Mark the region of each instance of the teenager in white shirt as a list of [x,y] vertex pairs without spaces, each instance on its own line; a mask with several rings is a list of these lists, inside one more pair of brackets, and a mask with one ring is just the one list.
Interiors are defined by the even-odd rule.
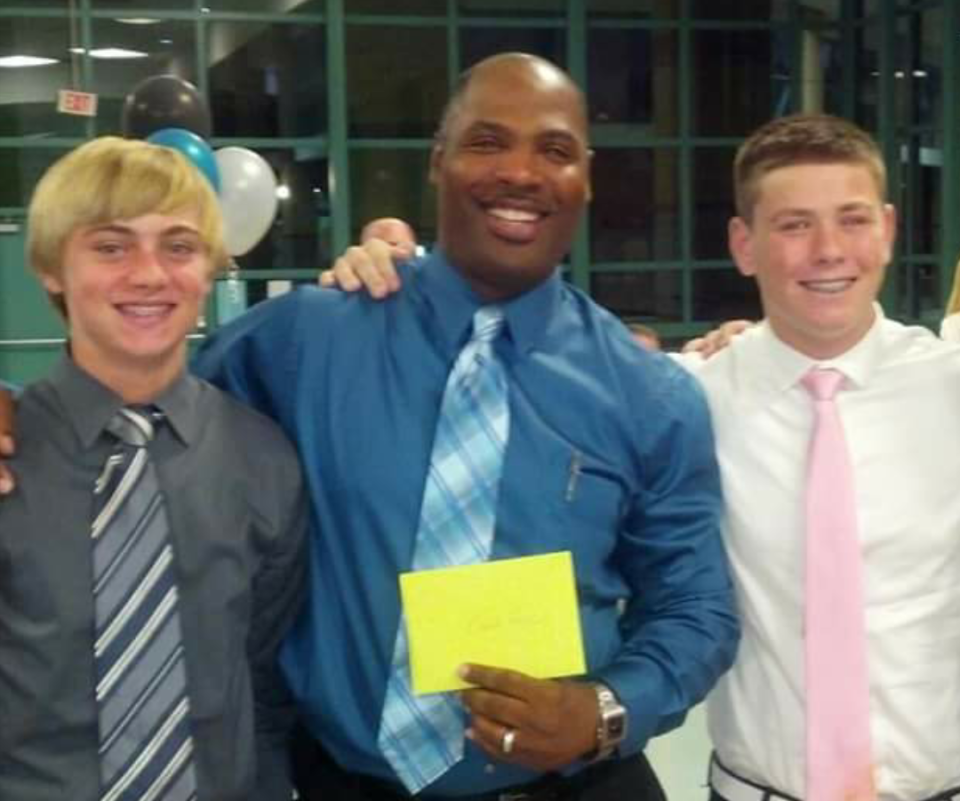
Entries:
[[766,318],[697,370],[711,404],[728,510],[725,535],[739,595],[744,631],[737,662],[708,698],[708,722],[716,756],[710,779],[715,792],[729,801],[760,801],[765,787],[778,796],[805,798],[806,735],[804,657],[804,476],[814,415],[811,399],[797,381],[814,366],[836,367],[846,378],[837,402],[853,467],[862,565],[874,785],[878,798],[919,801],[960,786],[960,492],[960,454],[950,445],[960,434],[960,351],[924,330],[886,320],[875,302],[891,252],[895,229],[894,209],[885,202],[885,174],[876,144],[852,124],[827,116],[801,116],[769,122],[742,145],[734,167],[738,216],[729,223],[730,246],[740,272],[757,279]]

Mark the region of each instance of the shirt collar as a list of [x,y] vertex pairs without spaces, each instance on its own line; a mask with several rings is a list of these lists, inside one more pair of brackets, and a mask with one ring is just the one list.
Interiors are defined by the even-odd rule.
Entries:
[[781,393],[795,386],[804,375],[815,366],[837,369],[845,375],[848,388],[863,388],[868,384],[881,359],[881,329],[886,318],[879,304],[874,303],[875,318],[870,328],[860,341],[846,352],[834,358],[824,360],[814,359],[799,352],[785,343],[776,336],[766,319],[761,324],[760,336],[765,345],[761,352],[761,369],[750,368],[748,374],[752,376],[755,391]]
[[[61,402],[65,417],[72,426],[84,448],[92,447],[110,420],[124,404],[117,394],[75,364],[66,353],[54,367],[48,379]],[[172,431],[184,445],[188,445],[196,436],[201,422],[197,413],[200,382],[184,371],[165,389],[152,402],[164,415]]]
[[[445,346],[449,352],[458,351],[469,336],[473,314],[483,303],[457,269],[446,258],[439,246],[419,266],[417,279],[422,296],[431,309]],[[551,276],[526,292],[500,304],[504,308],[506,332],[519,352],[528,353],[540,345],[563,299],[562,282],[558,269]]]

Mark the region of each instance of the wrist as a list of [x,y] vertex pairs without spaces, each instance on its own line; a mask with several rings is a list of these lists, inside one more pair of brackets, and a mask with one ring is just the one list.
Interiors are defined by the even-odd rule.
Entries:
[[593,681],[590,685],[596,695],[597,709],[596,740],[595,750],[586,757],[591,761],[597,761],[609,758],[615,753],[620,744],[626,737],[628,724],[626,708],[620,703],[615,693],[605,684]]

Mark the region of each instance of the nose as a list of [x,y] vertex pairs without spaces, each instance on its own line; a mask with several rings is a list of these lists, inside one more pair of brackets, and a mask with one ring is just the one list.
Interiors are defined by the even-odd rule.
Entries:
[[141,246],[132,250],[130,270],[128,276],[131,283],[135,286],[151,288],[164,285],[168,278],[167,272],[159,257],[158,252],[154,248]]
[[506,184],[520,186],[538,185],[541,180],[541,175],[537,163],[536,154],[529,148],[516,146],[506,150],[498,156],[495,173],[499,182]]
[[842,234],[837,225],[829,222],[823,222],[816,227],[815,242],[815,253],[817,261],[825,263],[833,263],[843,260],[844,252],[841,239]]

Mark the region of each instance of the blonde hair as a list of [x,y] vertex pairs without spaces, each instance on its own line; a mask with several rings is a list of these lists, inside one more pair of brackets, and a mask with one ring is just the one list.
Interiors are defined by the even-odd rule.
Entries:
[[798,114],[772,120],[759,128],[740,146],[735,159],[733,171],[734,191],[737,215],[749,224],[757,199],[759,182],[768,173],[779,168],[802,164],[840,163],[865,166],[874,178],[881,201],[886,195],[886,170],[878,145],[871,136],[851,122],[828,114]]
[[[229,258],[223,238],[223,226],[218,199],[207,178],[178,151],[142,141],[107,136],[95,139],[75,149],[57,161],[42,177],[33,194],[28,213],[27,257],[32,270],[41,277],[61,278],[63,252],[69,238],[77,229],[154,213],[165,214],[187,210],[196,212],[200,236],[208,251],[212,272],[226,266]],[[49,293],[50,301],[66,319],[67,314],[62,295]]]

